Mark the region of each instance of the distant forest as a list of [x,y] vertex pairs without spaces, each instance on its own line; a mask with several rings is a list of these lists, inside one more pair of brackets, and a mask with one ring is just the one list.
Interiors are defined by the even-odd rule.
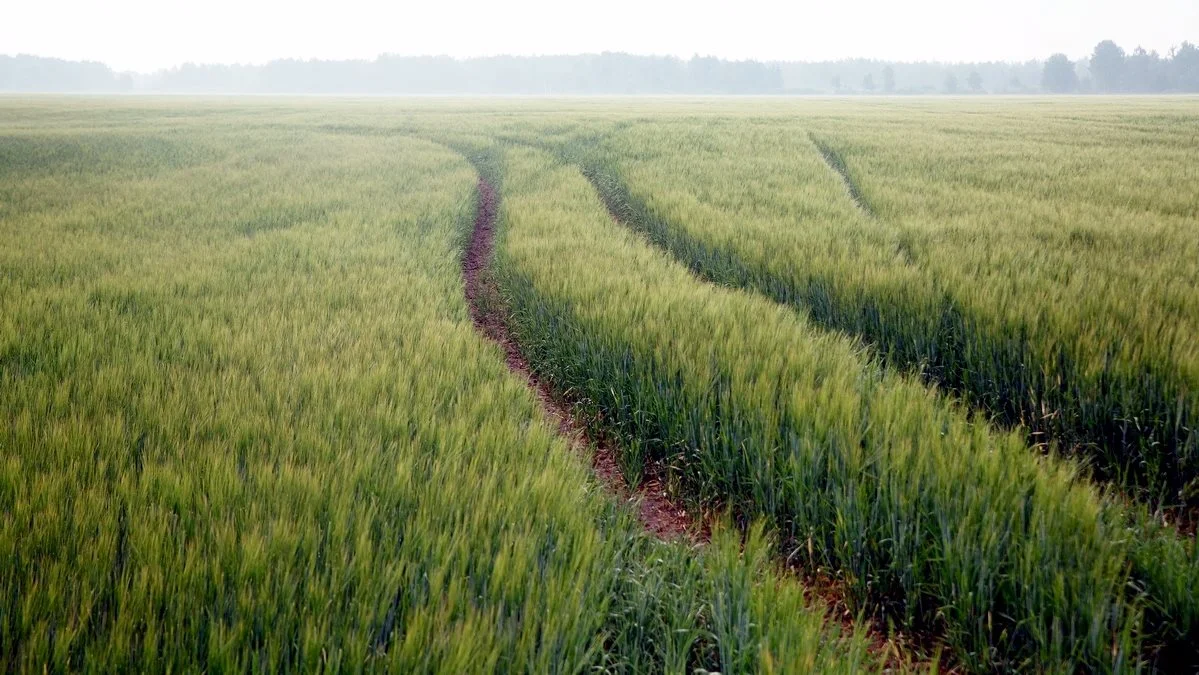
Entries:
[[1102,41],[1088,57],[1074,61],[1059,53],[1043,61],[967,63],[906,63],[859,59],[813,63],[738,61],[696,56],[690,59],[610,53],[561,56],[505,56],[473,58],[381,56],[373,61],[276,60],[263,65],[186,65],[149,74],[115,72],[103,64],[24,55],[0,56],[0,92],[142,93],[467,94],[872,94],[1148,93],[1199,92],[1199,48],[1187,41],[1164,56],[1138,48],[1129,53],[1111,41]]

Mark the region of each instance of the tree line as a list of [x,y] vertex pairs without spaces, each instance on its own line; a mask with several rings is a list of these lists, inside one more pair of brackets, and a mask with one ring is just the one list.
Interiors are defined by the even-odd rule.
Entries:
[[991,93],[1012,94],[1034,93],[1039,90],[1042,61],[1014,62],[941,63],[937,62],[892,62],[862,59],[781,64],[787,94],[941,94]]
[[423,94],[777,94],[783,87],[779,65],[752,61],[734,61],[699,56],[686,60],[671,57],[641,56],[617,53],[562,56],[504,56],[476,58],[381,56],[374,60],[277,60],[261,65],[224,65],[188,64],[146,75],[115,73],[101,64],[69,62],[22,55],[14,57],[0,56],[0,91],[84,91],[105,92],[130,91],[199,93]]
[[1053,55],[1045,62],[1041,86],[1047,91],[1058,93],[1090,92],[1103,93],[1138,93],[1199,92],[1199,49],[1193,43],[1185,42],[1173,49],[1164,57],[1155,51],[1147,51],[1138,46],[1130,54],[1112,40],[1104,40],[1097,44],[1089,58],[1076,63],[1071,61],[1067,55],[1059,53]]
[[1088,56],[1076,61],[1057,53],[1045,61],[966,63],[910,63],[857,59],[828,62],[782,62],[736,61],[696,56],[690,59],[610,53],[557,56],[501,56],[465,59],[384,55],[372,60],[278,60],[260,65],[189,64],[148,74],[115,72],[104,64],[22,55],[0,57],[0,92],[89,92],[387,94],[819,94],[1116,93],[1199,92],[1199,48],[1187,41],[1164,56],[1138,48],[1129,53],[1106,39]]

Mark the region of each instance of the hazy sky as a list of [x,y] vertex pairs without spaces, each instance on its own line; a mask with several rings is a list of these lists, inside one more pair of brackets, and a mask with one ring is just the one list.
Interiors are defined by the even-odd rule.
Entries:
[[381,53],[466,56],[624,51],[643,54],[706,55],[774,60],[822,60],[856,56],[904,60],[1021,60],[1046,57],[1055,50],[1082,57],[1101,39],[1112,38],[1129,50],[1139,44],[1163,52],[1184,40],[1199,42],[1199,0],[1009,0],[982,2],[967,0],[860,0],[856,2],[737,0],[590,0],[586,3],[545,0],[432,0],[399,2],[278,0],[6,0],[0,4],[0,53],[22,53],[102,61],[119,70],[147,71],[189,62],[262,62],[275,58],[372,58]]

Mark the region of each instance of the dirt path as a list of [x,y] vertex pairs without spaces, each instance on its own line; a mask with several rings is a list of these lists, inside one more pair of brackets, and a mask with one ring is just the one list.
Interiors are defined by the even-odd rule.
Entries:
[[472,234],[463,263],[466,299],[475,328],[502,348],[509,370],[522,377],[536,395],[545,414],[556,423],[560,433],[570,440],[572,447],[584,454],[590,453],[595,473],[603,485],[620,498],[635,504],[639,520],[647,531],[664,540],[684,538],[696,543],[706,540],[706,530],[699,514],[689,513],[682,503],[669,498],[658,479],[649,477],[631,491],[619,468],[616,449],[609,439],[595,437],[572,413],[568,406],[554,397],[548,384],[537,377],[521,354],[504,321],[500,294],[487,271],[493,254],[498,208],[498,195],[490,183],[480,177],[478,184],[478,210]]

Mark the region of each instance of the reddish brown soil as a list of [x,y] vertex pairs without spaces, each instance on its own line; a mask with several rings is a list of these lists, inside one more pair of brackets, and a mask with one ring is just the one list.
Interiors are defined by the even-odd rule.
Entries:
[[[881,628],[878,621],[867,617],[863,623],[866,630],[867,648],[881,661],[885,672],[915,672],[957,675],[963,671],[955,663],[939,636],[932,633],[915,633],[896,631],[889,633]],[[828,620],[839,622],[845,634],[852,633],[857,623],[857,615],[851,611],[847,602],[847,591],[842,582],[835,579],[824,571],[811,572],[803,567],[788,565],[785,570],[801,581],[809,598],[816,598],[827,607]]]
[[590,449],[594,471],[601,483],[620,498],[635,504],[639,520],[647,531],[664,540],[683,538],[696,542],[706,539],[706,529],[701,518],[687,510],[682,503],[670,498],[657,478],[650,476],[635,489],[630,488],[619,468],[616,449],[610,440],[591,434],[587,428],[572,412],[569,406],[554,396],[551,387],[536,375],[512,338],[504,321],[501,298],[488,271],[493,252],[499,198],[490,183],[481,177],[478,183],[479,204],[473,232],[463,263],[466,296],[471,317],[478,330],[501,347],[510,370],[524,379],[529,387],[536,395],[545,413],[576,450],[585,453]]

